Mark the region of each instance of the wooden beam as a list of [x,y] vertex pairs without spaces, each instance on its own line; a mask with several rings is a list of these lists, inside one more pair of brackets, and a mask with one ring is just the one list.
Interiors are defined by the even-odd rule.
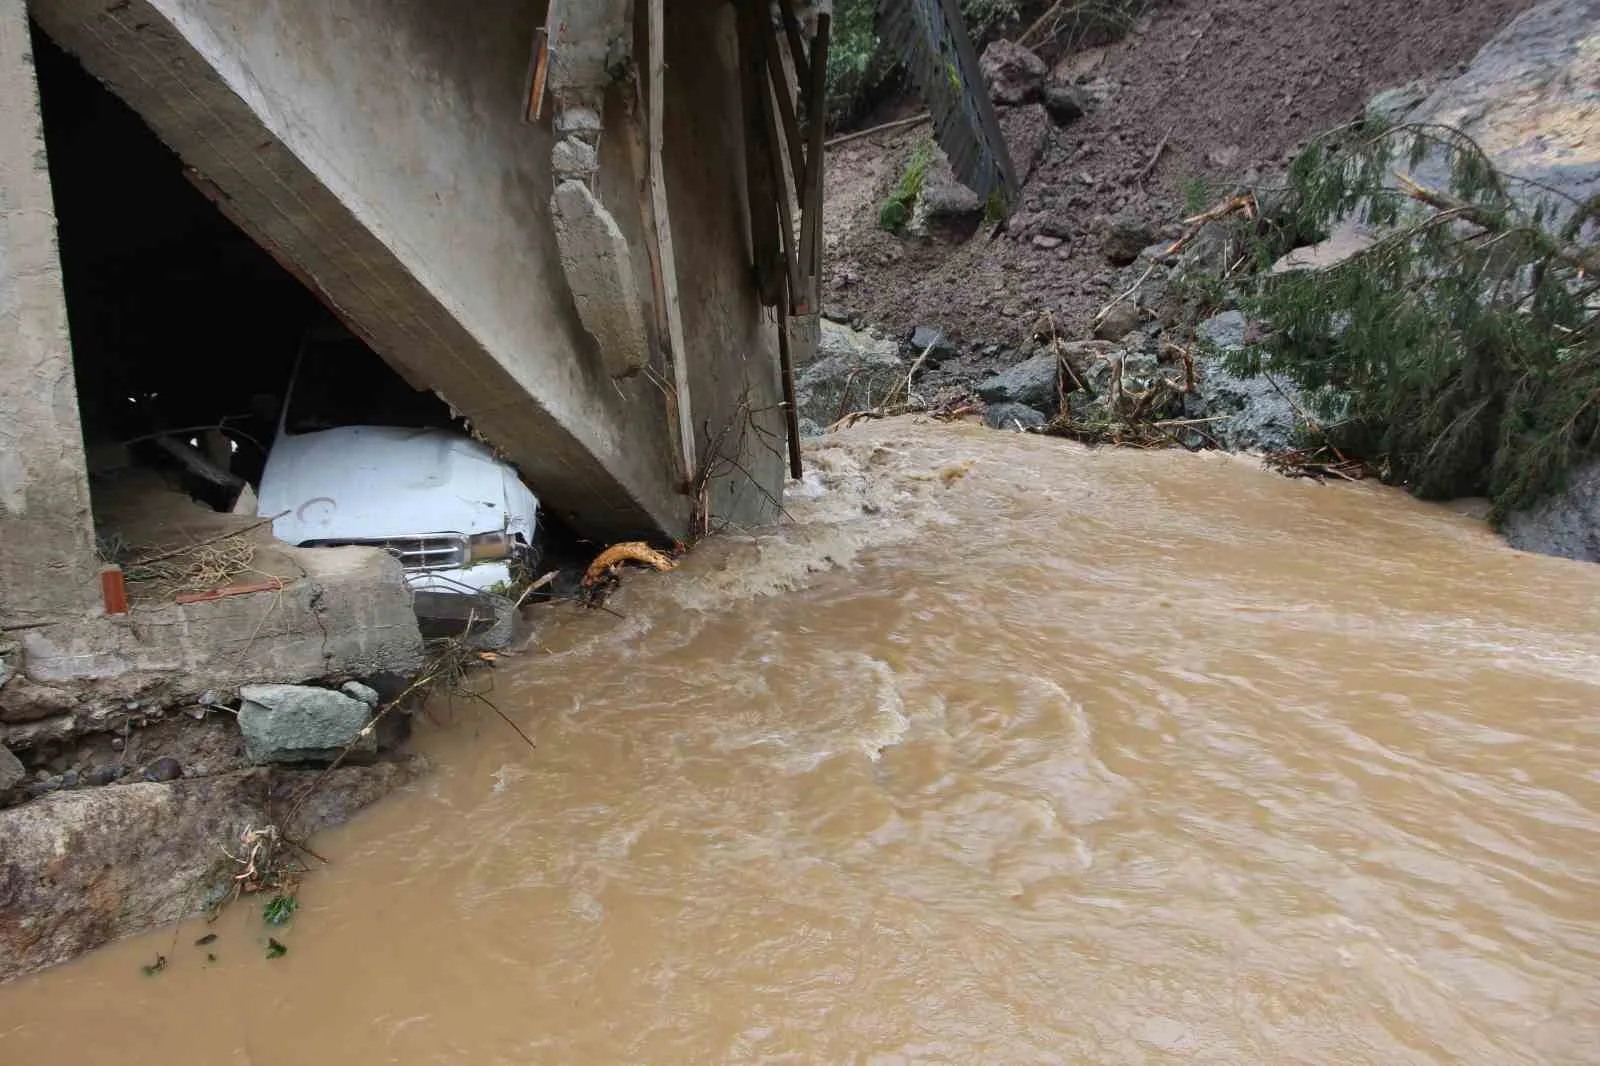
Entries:
[[766,65],[786,144],[790,167],[797,192],[802,186],[804,178],[805,157],[794,105],[790,98],[786,72],[781,61],[778,41],[768,25],[764,40]]
[[790,476],[795,480],[800,480],[803,475],[797,394],[791,345],[789,307],[793,298],[787,287],[778,308],[778,320],[780,363],[784,400]]
[[774,306],[784,297],[781,273],[774,269],[784,257],[774,201],[780,172],[772,167],[764,116],[770,108],[765,80],[761,76],[764,62],[760,31],[755,22],[759,0],[735,0],[740,51],[741,97],[744,125],[748,210],[755,274],[763,305]]
[[778,0],[792,63],[795,70],[798,84],[805,85],[810,82],[808,59],[803,45],[800,25],[793,0]]
[[664,29],[663,0],[648,0],[648,90],[647,145],[649,165],[649,180],[659,253],[661,280],[675,388],[680,447],[686,473],[691,479],[697,468],[696,451],[688,366],[689,355],[684,337],[666,188],[662,162],[664,79]]
[[811,89],[807,104],[809,144],[806,156],[805,183],[799,193],[802,210],[801,236],[799,257],[804,271],[810,282],[802,296],[806,312],[815,312],[818,295],[817,280],[821,273],[821,219],[823,207],[824,117],[826,93],[826,68],[832,15],[824,12],[817,15],[817,31],[811,47]]

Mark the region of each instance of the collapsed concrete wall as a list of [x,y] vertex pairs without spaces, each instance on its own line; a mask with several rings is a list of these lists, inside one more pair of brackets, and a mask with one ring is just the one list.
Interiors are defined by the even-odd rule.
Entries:
[[[434,388],[523,470],[549,507],[581,529],[606,535],[684,529],[692,507],[677,468],[662,383],[645,374],[616,382],[618,352],[600,351],[580,320],[552,225],[552,129],[523,121],[529,51],[544,5],[502,0],[449,8],[416,0],[278,0],[252,7],[248,18],[223,0],[34,0],[31,9],[43,28],[136,109],[206,183],[229,216],[300,275],[414,384]],[[706,393],[695,392],[696,415],[712,434],[755,390],[755,407],[769,407],[777,392],[771,344],[746,329],[754,308],[736,201],[716,201],[691,180],[700,153],[714,152],[720,189],[738,170],[736,68],[722,53],[705,73],[705,36],[723,4],[683,0],[668,8],[669,56],[667,173],[672,204],[692,257],[749,344],[723,348],[729,329],[705,321],[684,352]],[[593,189],[618,218],[636,210],[636,174],[614,167]],[[712,134],[709,142],[685,142],[675,132],[687,123]],[[617,334],[633,344],[635,317],[629,313]],[[679,276],[701,281],[684,263]]]
[[[0,627],[0,728],[15,745],[113,723],[118,707],[180,702],[241,684],[358,674],[381,659],[392,669],[416,656],[398,574],[377,573],[388,561],[369,556],[360,575],[318,574],[318,561],[278,596],[282,613],[259,626],[255,600],[139,608],[122,619],[104,616],[34,78],[28,56],[28,16],[80,58],[181,154],[197,186],[366,338],[415,385],[435,388],[521,466],[548,506],[582,530],[604,534],[684,530],[693,506],[664,397],[670,374],[614,378],[619,351],[599,351],[580,320],[550,216],[556,166],[550,122],[524,123],[526,61],[542,7],[503,0],[449,12],[422,0],[272,0],[245,16],[220,0],[0,0],[0,89],[0,386],[8,400],[0,472]],[[733,11],[713,0],[680,0],[667,6],[664,173],[677,246],[686,362],[707,505],[720,522],[750,526],[775,517],[784,457],[774,324],[755,296],[740,162],[744,156]],[[627,122],[638,88],[628,83],[604,91],[603,128],[584,190],[612,217],[646,324],[654,320],[639,150]],[[254,640],[233,655],[240,625]],[[359,591],[376,579],[386,592]]]

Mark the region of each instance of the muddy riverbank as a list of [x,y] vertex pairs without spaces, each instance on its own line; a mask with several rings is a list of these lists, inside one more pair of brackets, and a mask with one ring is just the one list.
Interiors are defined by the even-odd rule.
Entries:
[[552,607],[532,648],[496,669],[492,697],[539,745],[533,752],[493,717],[437,704],[417,739],[436,770],[315,843],[333,863],[306,884],[288,926],[267,928],[256,908],[136,939],[0,990],[0,1059],[132,1064],[201,1061],[538,1061],[1562,1063],[1586,1061],[1600,1016],[1600,790],[1592,776],[1600,660],[1594,625],[1600,569],[1510,550],[1477,521],[1381,487],[1287,481],[1238,456],[1120,451],[899,418],[816,441],[806,484],[787,501],[794,520],[765,535],[708,542],[671,575],[637,575],[603,612]]

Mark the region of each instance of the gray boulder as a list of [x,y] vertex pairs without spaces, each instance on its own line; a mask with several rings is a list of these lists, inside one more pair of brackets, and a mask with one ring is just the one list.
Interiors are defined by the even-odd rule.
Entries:
[[1247,322],[1240,311],[1227,311],[1200,324],[1196,334],[1204,343],[1198,358],[1198,402],[1189,412],[1198,417],[1233,416],[1227,420],[1211,424],[1206,431],[1229,450],[1283,451],[1295,447],[1301,421],[1295,407],[1304,403],[1296,385],[1280,375],[1244,377],[1230,372],[1224,364],[1225,355],[1243,349]]
[[314,779],[319,783],[291,825],[279,827],[302,838],[347,818],[382,795],[415,779],[427,768],[421,757],[369,766],[342,766],[322,779],[321,772],[255,768],[205,778],[56,792],[0,813],[0,892],[8,919],[0,922],[0,983],[63,961],[116,939],[165,925],[199,913],[228,895],[240,868],[223,850],[239,851],[241,833],[268,825],[294,805]]
[[985,203],[958,179],[942,149],[935,149],[934,158],[924,175],[923,184],[906,226],[907,232],[914,236],[944,235],[964,238],[980,223],[985,213]]
[[989,90],[991,98],[997,104],[1017,105],[1035,102],[1042,97],[1048,68],[1044,61],[1026,47],[1004,39],[996,39],[984,51],[979,61],[980,72]]
[[371,717],[372,709],[363,701],[333,690],[297,685],[253,685],[240,688],[242,704],[237,718],[246,743],[246,755],[253,764],[331,760],[353,743],[353,753],[371,755],[377,751],[376,735],[362,732]]
[[1050,422],[1046,415],[1034,408],[1023,404],[1007,402],[1000,402],[988,405],[984,415],[985,424],[992,428],[1010,430],[1039,428]]
[[1138,328],[1142,320],[1141,312],[1135,304],[1124,301],[1111,307],[1102,320],[1095,326],[1094,333],[1095,338],[1111,341],[1119,340]]
[[27,776],[25,768],[18,758],[6,747],[0,745],[0,796],[23,782]]
[[1127,266],[1135,262],[1144,250],[1157,242],[1159,235],[1154,227],[1129,217],[1116,217],[1106,224],[1102,241],[1102,251],[1108,262],[1117,266]]
[[919,326],[914,329],[908,344],[916,357],[920,357],[923,351],[928,350],[930,361],[951,358],[956,354],[955,348],[942,331],[929,326]]
[[[1550,219],[1565,220],[1578,202],[1600,193],[1600,165],[1593,150],[1594,115],[1600,107],[1600,50],[1594,47],[1594,27],[1600,23],[1600,0],[1547,0],[1522,12],[1485,45],[1463,73],[1441,84],[1419,104],[1411,101],[1419,87],[1412,85],[1377,96],[1368,105],[1368,112],[1399,117],[1405,121],[1453,126],[1472,138],[1501,172],[1533,181],[1512,183],[1508,191],[1529,210],[1542,202]],[[1335,224],[1322,243],[1289,253],[1275,269],[1330,268],[1367,247],[1383,234],[1364,221],[1360,212]],[[1452,182],[1448,153],[1434,149],[1412,166],[1403,144],[1396,145],[1392,171],[1409,175],[1424,186],[1447,190]],[[1419,215],[1426,209],[1414,204],[1408,210]]]
[[1048,412],[1058,408],[1057,379],[1057,358],[1053,353],[1047,352],[1023,361],[979,383],[976,388],[979,397],[991,404],[1022,404]]
[[349,681],[341,686],[340,691],[344,694],[365,704],[372,709],[376,710],[380,702],[380,695],[377,690],[361,682],[355,681]]
[[802,430],[813,436],[845,414],[870,408],[881,402],[891,389],[903,383],[907,368],[895,342],[878,338],[823,319],[819,347],[822,357],[800,372],[796,381],[796,398]]
[[1050,118],[1058,125],[1066,125],[1081,117],[1087,112],[1089,104],[1087,93],[1071,84],[1051,84],[1043,90],[1043,105]]
[[[1600,192],[1600,166],[1594,151],[1595,114],[1600,107],[1600,50],[1595,47],[1595,27],[1600,24],[1600,0],[1546,0],[1521,13],[1485,44],[1465,71],[1436,90],[1407,118],[1456,126],[1472,137],[1504,172],[1538,181],[1580,201]],[[1442,159],[1430,158],[1414,171],[1423,184],[1448,188],[1448,170]],[[1571,212],[1571,202],[1557,201],[1552,205],[1561,213]],[[1535,189],[1517,190],[1535,196],[1542,195]]]
[[1583,561],[1600,563],[1600,460],[1592,461],[1573,472],[1564,492],[1541,501],[1529,510],[1512,514],[1505,520],[1504,533],[1510,545],[1522,550]]
[[1369,99],[1364,110],[1367,116],[1386,125],[1394,125],[1402,122],[1428,98],[1430,87],[1426,81],[1419,79],[1400,86],[1378,92]]

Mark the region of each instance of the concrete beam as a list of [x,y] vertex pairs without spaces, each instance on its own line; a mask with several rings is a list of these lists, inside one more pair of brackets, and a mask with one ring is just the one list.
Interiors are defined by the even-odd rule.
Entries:
[[243,8],[226,0],[31,0],[30,9],[44,30],[132,106],[196,173],[235,222],[306,281],[411,382],[426,382],[520,467],[551,509],[598,536],[683,530],[691,507],[672,472],[670,427],[660,389],[645,376],[616,383],[580,323],[563,274],[551,223],[551,131],[520,121],[528,51],[543,5],[507,0],[446,5],[417,0],[266,0]]

